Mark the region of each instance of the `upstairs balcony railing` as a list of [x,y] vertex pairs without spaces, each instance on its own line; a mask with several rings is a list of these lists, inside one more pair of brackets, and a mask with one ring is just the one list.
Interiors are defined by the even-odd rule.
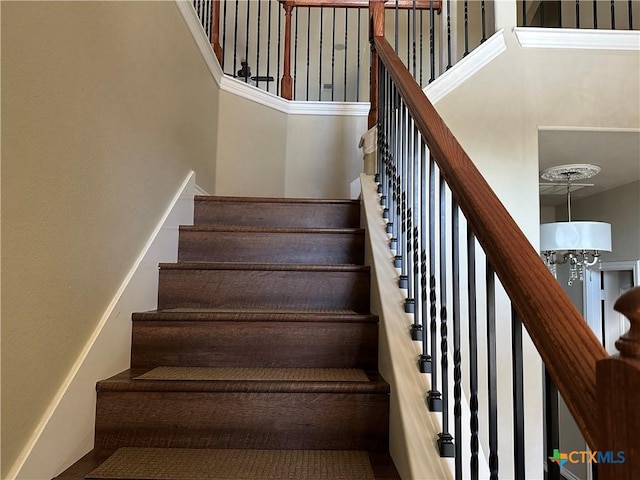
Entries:
[[620,30],[640,30],[640,1],[634,0],[520,0],[518,8],[518,25],[526,27],[593,29]]
[[[370,63],[368,0],[195,0],[193,4],[225,73],[271,93],[291,100],[352,102],[367,101]],[[426,86],[494,33],[493,1],[479,0],[463,1],[439,0],[389,0],[385,2],[387,35],[399,56],[422,86]]]

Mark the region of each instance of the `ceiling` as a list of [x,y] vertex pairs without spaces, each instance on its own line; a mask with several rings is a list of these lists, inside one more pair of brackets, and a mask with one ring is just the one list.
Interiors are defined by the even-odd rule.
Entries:
[[[544,129],[538,131],[539,161],[539,172],[549,167],[567,164],[594,164],[601,167],[601,172],[592,178],[577,182],[579,184],[593,184],[593,186],[572,188],[572,199],[587,197],[629,183],[640,180],[640,130],[634,130]],[[550,189],[541,187],[540,201],[542,206],[552,206],[566,202],[566,186]]]

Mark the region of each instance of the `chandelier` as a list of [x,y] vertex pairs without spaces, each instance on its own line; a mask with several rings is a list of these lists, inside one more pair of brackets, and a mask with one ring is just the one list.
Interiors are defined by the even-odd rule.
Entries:
[[569,264],[569,274],[568,285],[572,285],[575,280],[583,281],[585,268],[596,265],[600,258],[600,252],[604,251],[611,252],[611,225],[603,222],[577,221],[572,221],[571,214],[571,190],[572,182],[593,177],[602,170],[598,166],[587,164],[573,164],[551,167],[541,172],[540,177],[544,180],[561,184],[566,184],[568,217],[568,222],[557,222],[542,224],[540,228],[540,244],[541,256],[547,266],[557,279],[557,265]]

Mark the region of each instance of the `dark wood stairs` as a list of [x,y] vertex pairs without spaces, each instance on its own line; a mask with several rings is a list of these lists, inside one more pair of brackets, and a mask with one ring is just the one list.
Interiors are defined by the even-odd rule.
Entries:
[[[180,227],[178,263],[159,265],[158,311],[133,313],[131,368],[97,384],[95,448],[56,479],[113,478],[188,478],[165,472],[184,462],[202,478],[258,480],[276,478],[323,479],[400,479],[388,453],[389,386],[377,372],[378,318],[369,313],[369,268],[364,266],[364,233],[359,227],[360,205],[353,201],[292,199],[256,199],[229,197],[195,197],[194,226]],[[262,464],[255,474],[206,474],[205,462],[214,471],[248,471],[248,459]],[[367,459],[359,474],[340,463],[354,456]],[[156,462],[153,472],[133,473],[143,463]],[[123,457],[134,458],[130,472],[117,462]],[[112,463],[123,471],[109,474]],[[266,473],[267,465],[283,472]],[[167,466],[157,465],[163,457]]]

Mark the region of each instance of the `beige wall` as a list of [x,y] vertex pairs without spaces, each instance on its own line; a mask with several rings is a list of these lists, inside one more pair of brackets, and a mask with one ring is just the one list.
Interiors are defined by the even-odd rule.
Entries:
[[218,93],[174,2],[2,2],[2,306],[2,478],[8,473],[58,391],[115,292],[189,171],[196,170],[200,186],[213,190]]
[[363,159],[363,152],[358,146],[360,136],[367,131],[367,118],[363,116],[331,116],[291,115],[288,121],[285,190],[286,197],[343,198],[350,198],[350,183],[357,179],[364,166]]
[[350,198],[349,184],[356,179],[363,168],[363,153],[358,147],[360,136],[367,131],[367,118],[363,115],[286,114],[276,109],[222,90],[220,94],[219,141],[217,151],[215,195],[279,197]]
[[277,110],[221,90],[220,95],[219,128],[218,133],[220,140],[217,147],[216,179],[214,193],[218,195],[281,197],[285,195],[285,163],[287,135],[287,115]]

